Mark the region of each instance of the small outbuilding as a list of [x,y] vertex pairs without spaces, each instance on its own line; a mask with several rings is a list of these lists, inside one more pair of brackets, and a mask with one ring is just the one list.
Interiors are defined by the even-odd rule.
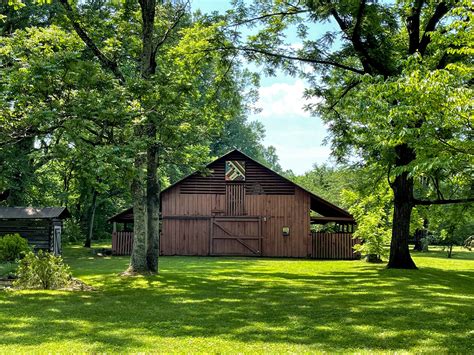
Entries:
[[[206,173],[196,172],[172,185],[161,192],[161,226],[160,251],[161,255],[225,255],[341,259],[353,259],[359,257],[354,252],[352,247],[357,241],[352,238],[352,233],[355,222],[351,214],[305,189],[236,149],[208,164]],[[129,254],[132,248],[133,233],[130,228],[133,221],[133,209],[128,209],[109,219],[110,222],[126,224],[127,230],[119,231],[114,228],[112,243],[113,252],[120,255]],[[334,233],[320,233],[313,231],[312,225],[335,223]]]
[[56,255],[61,254],[61,238],[63,223],[63,219],[70,217],[69,211],[64,207],[48,207],[44,208],[24,207],[0,207],[0,239],[3,235],[16,233],[28,240],[29,245],[36,250],[43,250],[52,252]]

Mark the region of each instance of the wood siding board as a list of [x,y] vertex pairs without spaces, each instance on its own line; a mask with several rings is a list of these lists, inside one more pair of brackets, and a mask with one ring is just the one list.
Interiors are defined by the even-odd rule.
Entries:
[[312,257],[316,259],[326,259],[349,260],[357,259],[361,256],[353,251],[353,246],[360,241],[352,238],[352,233],[345,232],[335,233],[312,232]]
[[[333,240],[325,238],[317,239],[311,234],[309,213],[311,201],[310,194],[253,162],[246,160],[246,183],[226,183],[224,179],[224,160],[211,164],[212,176],[204,177],[196,175],[188,178],[164,192],[162,201],[163,221],[163,229],[161,253],[165,255],[207,255],[219,253],[227,253],[233,249],[244,251],[245,247],[235,240],[224,240],[216,241],[212,236],[221,238],[221,232],[214,222],[225,216],[232,215],[241,219],[239,237],[253,248],[258,249],[263,256],[312,257],[325,258],[329,243],[325,249],[322,245]],[[254,194],[253,184],[260,184],[266,194]],[[283,238],[281,227],[290,226],[290,236]],[[238,154],[231,155],[226,160],[242,160]],[[253,235],[254,229],[260,237],[255,239],[242,239]],[[341,247],[337,245],[341,249],[335,254],[343,254]],[[216,251],[216,246],[222,249]],[[254,218],[256,222],[250,222]]]

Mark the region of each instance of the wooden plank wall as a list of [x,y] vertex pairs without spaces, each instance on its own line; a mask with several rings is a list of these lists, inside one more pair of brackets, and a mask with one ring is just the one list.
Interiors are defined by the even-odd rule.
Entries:
[[245,185],[241,183],[228,183],[226,186],[226,199],[227,203],[226,214],[230,216],[241,216],[245,214]]
[[49,220],[37,220],[25,219],[23,220],[0,220],[0,237],[4,235],[17,233],[28,240],[29,245],[36,250],[40,249],[49,251],[52,243],[51,234],[51,226]]
[[209,165],[210,174],[205,176],[198,174],[194,174],[179,183],[180,189],[182,194],[219,194],[223,195],[226,193],[225,168],[225,160],[234,160],[245,161],[246,177],[245,183],[246,194],[288,195],[293,195],[296,188],[294,184],[282,178],[272,171],[259,164],[248,159],[237,151],[221,159],[217,160]]
[[[308,194],[300,189],[296,189],[295,195],[247,195],[246,211],[249,215],[262,216],[262,232],[263,236],[262,251],[262,256],[283,257],[309,257],[311,250],[310,225],[310,217],[309,213],[310,198]],[[282,231],[282,227],[290,227],[290,232],[289,236],[283,236]]]
[[209,218],[197,219],[168,219],[164,218],[162,225],[162,234],[160,240],[160,251],[161,255],[209,255],[209,244],[210,220]]
[[[296,188],[294,195],[245,195],[245,216],[262,217],[262,255],[276,257],[307,257],[311,256],[310,207],[310,196],[303,190]],[[162,255],[209,255],[210,228],[210,218],[226,215],[226,195],[216,194],[196,194],[180,193],[180,186],[175,186],[162,195],[163,232],[160,244]],[[282,227],[290,227],[290,235],[285,237],[282,234]]]
[[353,239],[352,233],[331,233],[313,232],[312,237],[313,241],[312,246],[313,246],[312,257],[316,259],[354,260],[360,258],[360,253],[355,253],[353,249],[353,245],[360,243],[360,239]]
[[113,255],[131,255],[133,244],[133,232],[125,232],[121,231],[119,232],[113,232],[112,237],[112,251]]

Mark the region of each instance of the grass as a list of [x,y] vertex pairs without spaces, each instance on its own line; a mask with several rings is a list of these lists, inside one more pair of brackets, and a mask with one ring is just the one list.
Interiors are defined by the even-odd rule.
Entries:
[[126,257],[94,257],[81,247],[69,247],[64,254],[75,275],[98,289],[91,292],[41,291],[0,292],[0,352],[102,352],[129,351],[254,353],[309,352],[440,352],[473,353],[474,320],[474,253],[457,251],[451,260],[440,250],[414,256],[419,270],[387,270],[381,265],[368,264],[361,261],[325,261],[278,259],[234,258],[164,257],[160,259],[161,274],[157,276],[126,278],[117,275],[129,263]]

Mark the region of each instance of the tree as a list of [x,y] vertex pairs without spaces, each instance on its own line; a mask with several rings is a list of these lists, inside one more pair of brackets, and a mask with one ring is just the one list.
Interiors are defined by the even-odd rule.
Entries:
[[94,222],[95,210],[91,195],[100,194],[96,201],[96,208],[104,201],[100,197],[114,195],[126,186],[126,179],[131,170],[128,166],[125,143],[126,130],[119,132],[119,128],[127,123],[130,117],[123,91],[117,91],[99,65],[90,62],[86,48],[80,40],[56,26],[45,26],[18,30],[11,35],[1,37],[0,61],[5,65],[1,68],[0,121],[0,151],[4,164],[0,172],[1,189],[11,191],[6,202],[12,205],[66,205],[83,229],[85,235],[90,234]]
[[455,245],[461,246],[468,237],[472,235],[472,231],[474,226],[474,206],[465,204],[453,204],[455,205],[443,206],[432,206],[425,208],[428,210],[421,212],[429,216],[428,233],[427,240],[447,247],[447,257],[451,259],[453,247]]
[[[86,144],[108,152],[104,157],[110,158],[114,154],[128,165],[132,159],[134,168],[123,179],[131,182],[131,192],[134,204],[134,245],[130,265],[130,272],[158,271],[159,199],[160,186],[170,165],[201,165],[208,157],[210,139],[235,112],[238,77],[246,77],[237,68],[239,62],[232,57],[212,51],[205,51],[216,36],[224,39],[219,33],[219,26],[203,18],[192,22],[187,3],[149,0],[134,2],[82,2],[74,4],[64,0],[58,0],[67,21],[59,27],[49,27],[38,36],[35,28],[11,35],[14,41],[23,36],[27,44],[23,50],[16,48],[22,59],[18,64],[6,47],[3,53],[9,64],[3,68],[10,77],[1,83],[6,89],[2,98],[4,103],[1,121],[5,146],[11,146],[28,137],[41,141],[48,150],[53,143],[58,148],[63,142],[78,153],[87,152]],[[100,174],[75,174],[88,186],[92,186],[89,219],[93,222],[94,208],[102,181]],[[53,65],[38,55],[29,55],[29,45],[53,58]],[[75,169],[85,168],[100,171],[90,165],[88,160],[77,159]],[[32,58],[35,62],[36,75],[29,69]],[[91,78],[82,76],[89,67]],[[46,34],[46,44],[39,38]],[[61,74],[71,81],[59,79]],[[31,85],[26,85],[29,78],[33,80]]]
[[312,169],[304,174],[299,176],[296,176],[292,179],[298,184],[336,205],[347,208],[353,204],[348,203],[345,197],[340,194],[345,189],[357,190],[361,180],[359,170],[354,167],[337,166],[331,166],[327,164],[314,164]]
[[[306,91],[306,96],[321,96],[322,104],[307,107],[329,125],[334,156],[340,160],[349,159],[362,165],[375,166],[387,176],[393,193],[393,216],[389,268],[416,268],[409,252],[408,241],[411,215],[414,206],[434,204],[463,203],[472,201],[472,179],[468,173],[473,160],[472,119],[472,60],[473,6],[470,1],[404,1],[390,3],[361,0],[285,2],[256,0],[250,7],[242,1],[235,1],[236,7],[230,14],[233,25],[260,25],[247,42],[237,41],[234,46],[218,45],[221,50],[243,52],[249,59],[265,64],[270,75],[277,67],[291,74],[300,74],[310,82],[311,88]],[[457,175],[456,181],[465,181],[453,196],[445,198],[433,173],[441,169],[444,176]],[[336,28],[316,37],[310,26],[330,21]],[[290,30],[296,30],[302,42],[301,47],[285,42],[285,34]],[[438,190],[438,198],[425,199]],[[302,69],[295,63],[305,63]],[[424,187],[419,181],[428,182]],[[423,190],[418,196],[414,193]]]

